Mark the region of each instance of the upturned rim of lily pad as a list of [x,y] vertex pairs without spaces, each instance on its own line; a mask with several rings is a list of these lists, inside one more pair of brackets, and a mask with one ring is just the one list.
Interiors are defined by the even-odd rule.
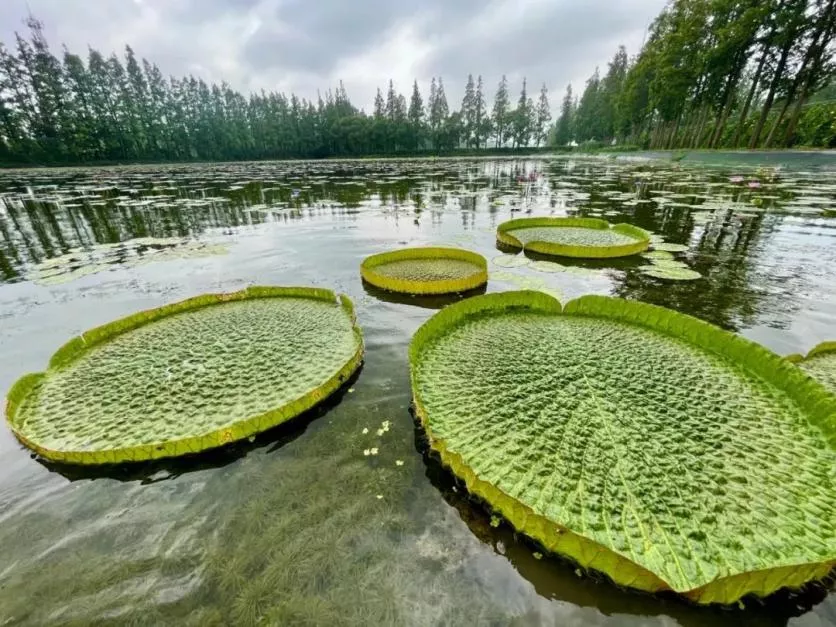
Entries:
[[[465,249],[449,247],[408,247],[376,254],[366,257],[361,264],[361,277],[370,284],[389,291],[409,294],[426,295],[447,294],[465,292],[476,289],[488,282],[488,262],[482,255]],[[403,279],[385,275],[375,270],[381,266],[395,262],[424,259],[439,260],[447,259],[466,262],[474,265],[474,273],[455,279],[435,280]]]
[[[206,294],[137,313],[89,330],[71,339],[57,350],[50,359],[47,370],[23,375],[12,386],[6,395],[4,415],[11,430],[21,443],[45,459],[60,463],[86,465],[116,464],[174,457],[205,451],[250,437],[286,422],[314,407],[340,388],[361,365],[364,353],[363,335],[357,321],[353,303],[348,297],[323,288],[301,287],[252,286],[236,292]],[[56,450],[42,446],[28,437],[17,419],[20,406],[30,392],[49,374],[72,363],[90,350],[136,329],[172,316],[230,302],[275,298],[301,298],[326,302],[340,308],[349,319],[356,343],[356,350],[348,360],[323,383],[290,402],[262,413],[206,433],[158,443],[93,451]]]
[[[498,244],[528,251],[532,251],[548,255],[581,258],[612,258],[630,256],[643,252],[649,248],[651,234],[643,229],[627,223],[611,224],[605,220],[596,218],[558,217],[532,217],[514,219],[501,223],[497,228],[496,235]],[[524,244],[510,232],[517,229],[536,227],[567,228],[581,228],[597,230],[609,230],[634,239],[634,243],[606,246],[570,245],[544,241],[532,241]]]

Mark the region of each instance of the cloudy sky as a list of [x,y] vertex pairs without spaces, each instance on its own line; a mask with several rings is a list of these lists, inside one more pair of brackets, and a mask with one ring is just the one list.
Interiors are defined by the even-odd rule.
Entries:
[[47,37],[56,53],[63,44],[82,55],[89,44],[103,52],[120,51],[129,43],[139,55],[157,63],[165,74],[192,74],[213,81],[225,81],[245,92],[263,89],[291,92],[309,98],[343,80],[353,102],[369,111],[377,85],[384,90],[390,77],[407,96],[414,78],[419,81],[425,100],[431,76],[442,76],[451,106],[457,109],[468,73],[483,74],[489,101],[502,74],[508,75],[514,100],[525,75],[533,92],[546,83],[555,110],[567,83],[579,89],[597,64],[604,68],[619,44],[625,44],[632,55],[640,47],[646,27],[665,4],[665,0],[30,0],[0,0],[0,37],[7,45],[13,42],[13,31],[26,29],[22,23],[29,9],[46,24]]

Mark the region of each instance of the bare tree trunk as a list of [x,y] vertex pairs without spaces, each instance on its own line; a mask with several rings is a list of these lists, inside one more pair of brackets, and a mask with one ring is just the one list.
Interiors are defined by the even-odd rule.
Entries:
[[705,126],[707,122],[710,110],[710,106],[704,105],[702,111],[701,117],[697,131],[693,139],[693,143],[691,147],[695,149],[701,147],[701,142],[704,131]]
[[806,52],[801,66],[797,72],[792,84],[788,92],[781,110],[770,131],[764,144],[764,148],[769,148],[777,131],[786,113],[789,108],[803,78],[805,85],[814,70],[807,71],[810,61],[814,59],[814,65],[817,64],[817,60],[823,49],[819,50],[819,42],[823,33],[830,30],[830,23],[829,14],[833,6],[834,0],[831,0],[822,19],[820,19],[812,40]]
[[740,145],[740,141],[745,123],[755,94],[759,85],[761,76],[765,63],[767,57],[768,47],[765,46],[764,50],[761,56],[749,91],[739,118],[738,125],[732,145],[736,147]]
[[734,69],[730,74],[727,81],[725,91],[724,103],[717,120],[709,142],[709,148],[715,148],[721,137],[735,100],[736,89],[746,63],[746,55],[755,37],[751,37],[740,50],[734,60]]
[[[808,52],[812,50],[814,46],[818,48],[813,56],[813,64],[804,77],[799,97],[796,102],[783,139],[783,145],[789,145],[800,117],[802,108],[809,97],[811,88],[816,82],[823,63],[824,53],[832,36],[834,28],[836,28],[836,1],[831,0],[828,5],[820,22],[821,25]],[[789,98],[784,110],[772,130],[766,144],[771,142],[772,137],[789,104]],[[804,65],[809,60],[805,56]],[[803,65],[799,74],[805,69]]]
[[794,37],[788,37],[782,49],[780,58],[770,85],[768,94],[756,126],[750,139],[749,146],[750,150],[756,148],[758,144],[769,113],[772,107],[777,89],[784,71],[788,57],[794,41]]

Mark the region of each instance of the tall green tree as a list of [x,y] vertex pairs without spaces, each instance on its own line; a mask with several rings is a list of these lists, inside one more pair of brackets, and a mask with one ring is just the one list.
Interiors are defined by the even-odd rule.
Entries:
[[410,134],[409,137],[409,149],[416,150],[423,148],[425,140],[424,111],[423,101],[417,81],[414,81],[407,117],[408,118]]
[[496,141],[496,147],[502,147],[507,137],[511,121],[510,114],[510,103],[508,90],[507,78],[503,75],[498,86],[494,101],[492,113],[492,123]]
[[591,139],[598,140],[602,139],[602,127],[599,115],[601,98],[600,81],[597,67],[592,76],[588,79],[574,118],[574,124],[578,137],[582,139]]
[[475,144],[476,128],[476,96],[473,75],[469,73],[461,106],[462,124],[462,130],[465,140],[466,145],[470,146]]
[[546,144],[552,117],[548,96],[548,90],[545,83],[541,86],[535,117],[534,132],[535,142],[538,147],[542,144]]
[[533,105],[527,94],[527,81],[524,77],[522,86],[516,109],[513,111],[512,116],[511,132],[513,140],[513,147],[527,146],[529,142],[532,129]]
[[561,112],[556,124],[554,139],[556,144],[560,146],[564,146],[570,143],[573,138],[574,112],[574,100],[571,83],[567,87],[561,106]]
[[475,148],[479,149],[483,143],[486,145],[491,132],[491,119],[487,112],[482,76],[478,75],[473,107],[474,111],[473,120],[473,141]]

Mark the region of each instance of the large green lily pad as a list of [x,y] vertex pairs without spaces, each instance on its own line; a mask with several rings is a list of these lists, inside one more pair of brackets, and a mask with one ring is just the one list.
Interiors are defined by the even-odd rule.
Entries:
[[497,242],[502,245],[523,249],[550,255],[587,258],[606,258],[628,256],[646,251],[650,244],[650,234],[642,229],[628,224],[611,225],[606,221],[595,218],[521,218],[501,223],[497,229]]
[[618,584],[652,592],[672,590],[700,603],[732,603],[747,594],[766,595],[784,586],[795,587],[826,576],[836,563],[836,451],[836,397],[789,362],[758,345],[696,319],[660,307],[608,297],[586,296],[565,305],[542,293],[522,291],[479,296],[448,307],[419,328],[410,345],[411,376],[416,412],[441,459],[472,491],[507,518],[514,527],[554,551],[609,576]]
[[796,362],[803,371],[821,383],[833,393],[836,394],[836,342],[830,341],[821,343],[815,347],[804,358],[800,355],[794,355],[787,357],[791,361]]
[[6,417],[17,438],[45,458],[55,461],[84,464],[114,463],[175,456],[208,449],[253,435],[297,416],[334,392],[359,367],[364,346],[350,300],[324,289],[255,287],[231,294],[206,295],[131,316],[87,332],[69,342],[54,355],[46,372],[23,376],[8,392]]
[[361,275],[364,280],[377,287],[391,291],[413,294],[440,294],[462,292],[475,289],[485,284],[488,278],[487,262],[481,255],[464,249],[440,247],[414,247],[368,256],[361,264]]

